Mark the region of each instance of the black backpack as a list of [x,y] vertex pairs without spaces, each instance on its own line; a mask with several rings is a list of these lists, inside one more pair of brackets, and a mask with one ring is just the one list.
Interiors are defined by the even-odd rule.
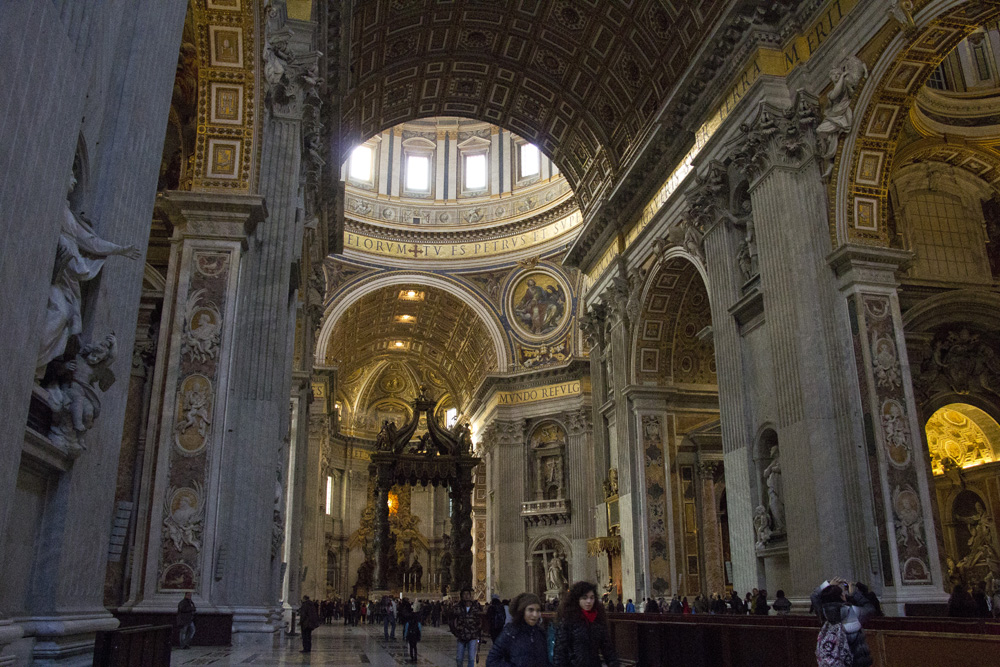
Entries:
[[506,614],[502,605],[491,604],[488,614],[489,614],[489,625],[492,632],[497,632],[503,629],[506,619]]

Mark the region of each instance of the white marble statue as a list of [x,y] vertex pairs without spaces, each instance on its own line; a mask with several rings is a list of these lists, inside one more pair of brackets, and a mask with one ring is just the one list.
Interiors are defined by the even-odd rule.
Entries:
[[553,592],[557,591],[561,593],[566,588],[566,580],[564,572],[562,555],[557,553],[550,559],[546,572],[547,592]]
[[868,76],[867,66],[855,56],[850,56],[839,65],[830,71],[830,77],[834,87],[828,95],[828,104],[822,121],[816,129],[819,145],[820,156],[825,163],[824,178],[828,177],[832,172],[840,136],[850,131],[854,122],[854,114],[851,105],[854,94],[861,81]]
[[764,471],[763,475],[767,485],[768,493],[768,506],[770,511],[772,522],[771,528],[773,533],[785,533],[785,508],[783,496],[779,451],[777,446],[772,446],[771,451],[771,462]]
[[772,532],[771,529],[771,518],[767,508],[760,504],[756,509],[754,515],[753,522],[756,538],[756,543],[755,545],[757,549],[763,549],[771,539]]
[[[95,234],[90,224],[82,217],[73,212],[67,200],[64,212],[46,314],[36,366],[41,368],[63,353],[70,337],[82,332],[81,294],[81,282],[90,281],[98,275],[106,258],[112,255],[120,255],[134,260],[142,255],[134,245],[122,246],[102,239]],[[73,177],[70,186],[70,193],[75,187],[76,181]]]
[[94,420],[99,416],[101,403],[98,389],[105,391],[115,382],[115,377],[108,368],[115,358],[117,348],[115,335],[111,333],[102,342],[85,345],[72,361],[65,362],[56,374],[58,381],[46,387],[48,394],[47,402],[53,413],[49,437],[55,445],[74,455],[85,449],[84,436],[93,426]]

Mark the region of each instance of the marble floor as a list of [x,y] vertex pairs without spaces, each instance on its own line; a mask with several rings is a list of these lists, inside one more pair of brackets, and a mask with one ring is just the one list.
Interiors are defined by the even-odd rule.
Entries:
[[[384,640],[382,625],[346,627],[340,622],[314,630],[312,653],[302,654],[299,636],[286,638],[282,648],[272,649],[257,647],[193,647],[187,650],[173,649],[171,666],[206,665],[221,667],[251,665],[262,667],[297,665],[332,666],[332,667],[369,665],[376,667],[413,664],[408,661],[407,645],[399,639],[402,627],[397,625],[397,639],[388,641]],[[438,628],[424,626],[421,641],[418,646],[418,666],[455,667],[456,641],[445,626]],[[477,664],[484,665],[490,645],[488,639],[481,644]]]

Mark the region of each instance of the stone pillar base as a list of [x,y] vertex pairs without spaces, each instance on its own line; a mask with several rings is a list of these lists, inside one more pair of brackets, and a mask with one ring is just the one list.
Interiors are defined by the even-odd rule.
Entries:
[[233,607],[232,646],[264,646],[279,649],[284,630],[281,610],[264,607]]
[[93,655],[96,632],[116,629],[119,625],[119,621],[102,609],[96,612],[57,616],[33,617],[21,621],[25,638],[12,644],[13,653],[19,656],[27,649],[27,645],[31,643],[30,654],[32,664],[55,665],[62,667],[88,667],[93,664]]

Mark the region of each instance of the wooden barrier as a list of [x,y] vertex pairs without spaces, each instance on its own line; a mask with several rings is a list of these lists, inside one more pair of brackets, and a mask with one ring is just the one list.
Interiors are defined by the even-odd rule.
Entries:
[[[813,616],[775,616],[620,614],[608,614],[612,637],[623,664],[650,667],[815,667],[815,647],[820,622]],[[865,631],[876,667],[1000,667],[1000,622],[977,619],[879,618],[871,621]]]
[[[229,614],[210,612],[196,612],[195,617],[195,634],[192,641],[192,646],[227,646],[231,644],[233,614]],[[170,642],[174,645],[179,645],[179,630],[176,626],[176,612],[156,613],[116,612],[115,614],[124,628],[139,625],[168,625],[172,626]]]
[[122,627],[114,630],[98,632],[96,636],[93,663],[94,667],[169,667],[171,659],[170,635],[172,627],[168,625],[139,625],[128,627]]

